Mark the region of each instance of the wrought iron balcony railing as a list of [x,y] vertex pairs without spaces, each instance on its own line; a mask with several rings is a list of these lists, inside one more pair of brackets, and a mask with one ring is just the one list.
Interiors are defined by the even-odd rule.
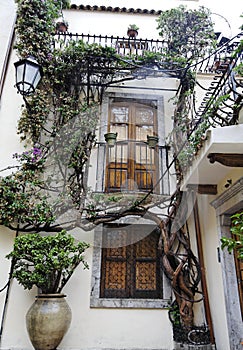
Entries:
[[[67,32],[65,33],[59,33],[55,35],[55,39],[53,43],[54,47],[62,47],[71,41],[77,41],[81,40],[89,44],[97,44],[106,47],[111,47],[115,49],[118,55],[125,56],[131,56],[135,57],[142,56],[147,52],[162,53],[166,52],[168,46],[166,41],[162,40],[135,38],[112,36],[81,34],[75,34]],[[204,73],[222,73],[228,68],[229,58],[238,46],[242,37],[243,33],[240,33],[239,35],[228,41],[222,46],[217,48],[214,53],[209,53],[204,57],[200,58],[195,65],[196,71]],[[236,64],[243,63],[243,57],[241,54]]]
[[127,140],[125,141],[117,141],[114,146],[110,146],[107,144],[102,142],[97,144],[97,156],[96,179],[97,184],[96,189],[97,192],[113,192],[136,193],[142,192],[147,193],[149,192],[160,195],[169,195],[170,191],[168,168],[168,146],[158,146],[151,148],[146,144],[148,143],[141,141]]

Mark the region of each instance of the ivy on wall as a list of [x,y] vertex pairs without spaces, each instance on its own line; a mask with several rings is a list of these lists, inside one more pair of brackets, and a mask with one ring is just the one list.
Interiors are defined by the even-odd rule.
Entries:
[[[112,83],[135,78],[131,73],[141,66],[156,62],[157,65],[180,73],[181,89],[176,101],[174,120],[174,129],[180,132],[181,142],[175,141],[180,149],[189,128],[188,115],[188,100],[192,97],[195,84],[195,75],[188,67],[197,60],[213,38],[211,25],[206,9],[198,12],[186,11],[183,6],[171,13],[165,11],[158,20],[160,32],[170,43],[164,53],[147,53],[142,57],[136,58],[136,65],[131,64],[133,57],[121,59],[113,48],[105,47],[94,44],[87,44],[82,41],[72,41],[55,49],[53,44],[56,22],[61,15],[63,6],[69,5],[60,0],[18,0],[17,37],[16,49],[20,57],[34,56],[43,68],[44,76],[38,88],[33,95],[26,97],[26,105],[19,120],[18,129],[21,139],[28,147],[26,152],[14,155],[20,164],[12,174],[0,179],[0,223],[12,229],[20,225],[23,232],[60,231],[64,228],[71,229],[88,222],[92,224],[91,228],[100,223],[112,221],[126,215],[147,215],[159,225],[164,244],[163,257],[166,272],[176,293],[182,323],[189,327],[193,324],[193,306],[194,298],[200,278],[200,266],[192,252],[184,229],[180,228],[177,233],[171,231],[174,218],[178,217],[178,211],[181,201],[181,193],[177,193],[167,206],[174,209],[169,213],[169,219],[165,222],[149,212],[144,202],[135,203],[133,199],[124,204],[115,197],[107,199],[92,200],[87,182],[90,155],[95,142],[101,102],[105,89]],[[205,118],[206,125],[202,125],[202,129],[194,140],[193,151],[197,146],[209,124]],[[186,28],[186,37],[182,46],[181,36],[169,35],[171,28],[176,28],[180,34]],[[188,266],[192,266],[193,279],[189,278]],[[178,243],[183,252],[180,257],[177,250]],[[178,23],[183,23],[182,29],[178,30]],[[104,207],[95,205],[100,201]]]

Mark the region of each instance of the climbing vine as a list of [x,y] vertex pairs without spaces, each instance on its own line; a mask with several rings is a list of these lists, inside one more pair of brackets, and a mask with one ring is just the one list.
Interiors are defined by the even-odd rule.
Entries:
[[[147,53],[142,57],[120,58],[113,48],[71,40],[67,44],[56,47],[53,43],[55,31],[55,22],[61,15],[62,9],[69,4],[60,0],[17,0],[18,5],[17,34],[16,49],[20,57],[34,56],[43,68],[44,76],[41,83],[34,94],[25,98],[25,104],[18,125],[18,132],[28,151],[13,156],[19,161],[14,172],[8,176],[0,178],[0,223],[14,230],[18,224],[23,232],[58,231],[79,227],[88,230],[101,223],[110,222],[125,216],[144,216],[156,222],[161,232],[161,242],[160,247],[164,270],[172,285],[178,305],[181,323],[190,328],[193,324],[193,308],[200,278],[200,268],[196,258],[191,250],[184,222],[179,225],[174,224],[178,217],[185,214],[180,212],[181,194],[179,188],[168,204],[168,220],[162,220],[160,216],[148,211],[154,204],[149,201],[142,201],[115,196],[105,197],[91,194],[87,184],[87,177],[91,152],[96,140],[96,131],[99,119],[100,107],[105,89],[113,83],[136,78],[136,70],[151,63],[177,73],[181,82],[181,88],[177,97],[174,118],[174,129],[178,131],[177,138],[172,141],[179,151],[188,133],[190,122],[187,118],[189,105],[188,99],[192,98],[195,85],[195,74],[187,66],[197,60],[213,41],[212,24],[208,19],[209,13],[204,9],[198,11],[186,11],[184,6],[171,12],[165,11],[158,20],[158,27],[162,36],[169,43],[164,53]],[[208,125],[205,117],[205,124],[197,135],[191,136],[200,140]],[[181,34],[185,30],[186,35],[182,43]],[[178,24],[184,24],[179,31]],[[193,149],[198,145],[195,139]]]

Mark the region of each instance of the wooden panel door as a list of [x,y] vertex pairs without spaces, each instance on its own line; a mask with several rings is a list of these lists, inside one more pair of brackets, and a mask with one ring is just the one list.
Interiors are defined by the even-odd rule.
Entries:
[[107,149],[106,191],[111,192],[124,190],[131,191],[146,191],[151,190],[156,182],[157,164],[157,153],[155,149],[151,149],[146,145],[147,135],[157,135],[157,112],[156,105],[150,101],[142,101],[126,100],[122,101],[111,101],[109,111],[109,131],[118,133],[116,146]]

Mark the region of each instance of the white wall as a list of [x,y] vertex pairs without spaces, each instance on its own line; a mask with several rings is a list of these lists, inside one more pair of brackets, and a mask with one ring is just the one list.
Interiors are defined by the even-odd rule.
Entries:
[[[107,6],[132,8],[148,9],[149,10],[166,10],[180,5],[184,5],[188,8],[194,9],[200,6],[206,7],[210,9],[212,13],[212,19],[215,24],[216,31],[222,32],[225,36],[230,38],[240,32],[240,27],[243,21],[240,17],[242,13],[242,3],[238,0],[233,0],[230,2],[224,2],[223,7],[221,0],[213,0],[215,1],[207,0],[166,0],[162,1],[154,0],[146,1],[148,0],[143,0],[131,2],[130,0],[74,0],[70,2],[79,5],[89,5],[93,6],[95,5],[100,6],[102,5]],[[150,29],[148,26],[147,30],[153,30],[153,25]],[[136,21],[132,21],[131,23],[136,23]],[[137,17],[134,15],[134,19]],[[148,35],[147,37],[153,37]]]
[[[80,266],[64,291],[68,295],[67,299],[73,311],[73,318],[71,327],[63,341],[60,347],[67,349],[102,349],[117,348],[130,349],[134,348],[167,349],[172,349],[172,335],[167,310],[111,309],[90,309],[89,304],[92,265],[92,248],[86,253],[90,266],[89,270],[83,271]],[[226,326],[221,274],[215,248],[218,244],[215,226],[215,213],[209,205],[210,198],[202,197],[200,201],[200,217],[203,228],[203,242],[206,254],[205,258],[209,288],[209,295],[213,313],[212,313],[219,350],[226,350],[228,345],[226,334]],[[96,13],[68,10],[63,14],[69,23],[69,29],[74,32],[96,34],[119,35],[126,35],[127,24],[135,23],[140,27],[139,36],[146,38],[157,37],[155,16],[146,16],[120,14],[110,17],[105,13]],[[14,72],[13,63],[16,58],[13,54],[9,68],[1,103],[0,116],[0,166],[5,167],[12,163],[12,154],[23,149],[23,146],[19,144],[19,137],[16,133],[22,100],[14,87]],[[25,313],[33,301],[36,291],[24,291],[15,281],[11,287],[7,312],[3,333],[1,348],[20,348],[31,349],[25,327]],[[14,237],[14,233],[1,227],[0,232],[0,275],[1,287],[8,278],[9,264],[4,257],[10,251]],[[11,24],[14,6],[13,1],[0,0],[1,9],[0,14],[3,23],[2,17],[9,15]],[[93,243],[93,233],[80,233],[74,233],[77,238]],[[168,127],[171,122],[171,109],[166,107],[165,112],[168,119]],[[5,293],[0,293],[0,312],[2,310],[5,297]],[[1,62],[3,62],[3,54],[7,39],[2,42],[4,46],[0,53]],[[4,37],[8,39],[9,28],[7,25]],[[110,1],[104,0],[101,4],[111,5]],[[148,7],[147,1],[144,7],[140,2],[138,8]],[[153,7],[156,2],[150,2],[149,7]],[[173,1],[176,6],[182,1]],[[99,5],[98,0],[94,3]],[[91,4],[91,0],[86,2]],[[5,12],[1,12],[3,8]]]
[[16,5],[14,0],[0,0],[0,76],[1,76],[5,59],[6,53],[9,43],[11,40],[11,36],[13,29],[15,21],[15,16],[16,18],[15,11]]
[[220,243],[218,237],[216,217],[214,208],[209,204],[216,196],[200,195],[198,197],[199,215],[202,237],[203,250],[205,266],[205,272],[208,289],[209,300],[212,317],[212,319],[217,347],[220,350],[231,350],[229,346],[228,331],[226,321],[226,314],[222,276],[221,265],[218,259],[217,247],[220,247]]
[[[146,349],[172,349],[171,339],[172,339],[171,329],[167,311],[158,310],[106,309],[90,309],[89,302],[91,281],[92,261],[92,252],[93,232],[83,233],[77,231],[73,231],[74,236],[79,240],[84,240],[90,243],[92,247],[86,252],[86,257],[90,266],[90,270],[83,270],[81,266],[77,269],[69,282],[63,291],[67,296],[67,300],[72,310],[72,322],[68,332],[60,345],[60,348],[67,349],[133,349],[137,348]],[[28,337],[25,325],[25,314],[32,303],[37,290],[26,291],[14,281],[11,287],[6,319],[5,321],[1,348],[29,349],[32,347]],[[5,229],[0,231],[1,260],[0,269],[1,283],[4,284],[8,277],[9,267],[9,262],[4,259],[4,256],[11,250],[14,234]],[[2,292],[0,302],[4,302],[5,295]]]

